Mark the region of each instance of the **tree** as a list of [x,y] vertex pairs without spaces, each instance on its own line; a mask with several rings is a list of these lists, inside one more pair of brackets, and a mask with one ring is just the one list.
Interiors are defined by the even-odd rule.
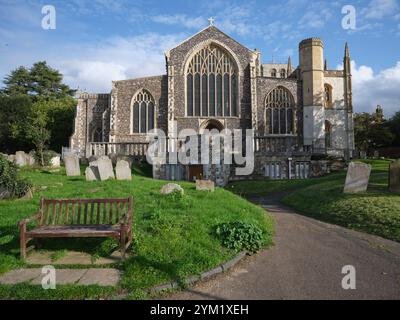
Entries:
[[41,164],[43,167],[45,164],[44,157],[43,153],[45,149],[46,145],[50,139],[52,133],[47,129],[48,117],[48,104],[43,100],[38,100],[32,107],[31,113],[28,119],[29,120],[26,126],[25,130],[27,138],[30,139],[35,146],[38,157],[40,158]]
[[394,135],[393,146],[399,146],[400,148],[400,111],[397,111],[388,122],[388,127],[389,127],[392,134]]
[[28,94],[32,89],[31,82],[31,78],[30,71],[25,67],[21,66],[11,72],[10,75],[6,76],[4,80],[5,88],[0,91],[5,95],[12,96],[24,94]]
[[52,68],[44,61],[34,63],[30,70],[22,66],[12,71],[9,76],[6,77],[4,81],[5,87],[2,91],[5,95],[12,96],[18,94],[27,94],[31,95],[35,98],[59,98],[72,97],[75,92],[67,85],[62,83],[63,77],[59,71]]
[[355,114],[354,119],[354,126],[355,144],[357,148],[361,151],[365,151],[366,152],[368,151],[368,147],[370,143],[369,130],[372,122],[372,118],[370,114],[365,112],[363,113],[359,113]]
[[0,150],[9,153],[14,153],[19,150],[30,150],[34,145],[27,139],[24,131],[32,106],[32,100],[30,96],[18,94],[14,96],[0,96]]
[[[76,103],[73,97],[75,91],[62,82],[63,77],[61,73],[47,65],[45,61],[35,63],[31,68],[20,67],[12,71],[4,80],[5,88],[0,90],[0,146],[1,150],[11,153],[20,150],[30,151],[34,146],[36,149],[40,148],[39,142],[49,134],[50,138],[46,140],[45,145],[50,147],[55,151],[60,152],[62,146],[67,144],[73,128],[74,108]],[[39,126],[40,129],[47,129],[35,131],[32,125],[35,115],[45,118],[46,122],[44,126]],[[28,127],[30,131],[30,136],[24,133]],[[37,107],[41,104],[41,108]]]

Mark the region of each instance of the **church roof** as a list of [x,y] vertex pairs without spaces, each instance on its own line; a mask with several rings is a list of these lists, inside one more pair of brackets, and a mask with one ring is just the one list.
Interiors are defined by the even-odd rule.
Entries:
[[172,48],[167,51],[166,54],[168,55],[169,52],[185,43],[194,37],[210,29],[214,29],[218,32],[222,34],[228,38],[232,40],[241,46],[252,52],[255,50],[252,50],[242,44],[235,39],[228,35],[224,32],[222,31],[214,25],[210,25],[206,27],[182,41],[178,44]]

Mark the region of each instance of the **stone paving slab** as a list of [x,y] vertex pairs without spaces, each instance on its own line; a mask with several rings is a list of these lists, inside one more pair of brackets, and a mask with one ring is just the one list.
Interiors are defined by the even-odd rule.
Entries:
[[92,268],[94,269],[88,269],[84,276],[79,280],[78,284],[83,285],[89,285],[96,284],[102,286],[113,286],[117,284],[120,278],[120,271],[116,269],[109,269],[111,268],[103,269],[96,269]]
[[38,265],[99,265],[103,265],[117,263],[121,261],[121,255],[119,251],[115,251],[108,257],[101,257],[97,259],[93,263],[92,256],[89,254],[84,252],[68,251],[65,256],[57,260],[53,261],[52,256],[54,253],[54,251],[48,251],[42,252],[38,251],[34,251],[29,254],[26,260],[27,264]]
[[[104,269],[98,269],[93,268],[89,269],[56,269],[56,284],[71,284],[88,285],[111,286],[115,286],[119,281],[121,277],[121,273],[119,270],[110,268]],[[33,268],[29,269],[22,269],[14,270],[0,276],[0,284],[16,284],[24,282],[29,282],[33,285],[40,285],[43,276],[41,268]]]
[[[71,284],[75,283],[81,279],[84,276],[88,269],[56,269],[56,284]],[[31,284],[37,285],[41,285],[42,277],[40,276],[32,281]]]
[[41,270],[40,268],[34,268],[30,269],[22,269],[14,270],[0,276],[0,283],[3,284],[16,284],[29,281],[38,277],[42,275]]

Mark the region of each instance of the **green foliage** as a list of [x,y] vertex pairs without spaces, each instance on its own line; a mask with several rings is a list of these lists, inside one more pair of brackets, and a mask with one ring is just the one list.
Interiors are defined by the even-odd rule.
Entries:
[[17,197],[23,197],[32,186],[32,185],[28,180],[24,179],[20,179],[18,176],[18,172],[16,164],[7,160],[3,155],[0,155],[0,188],[7,190],[10,194],[10,198]]
[[[58,172],[46,172],[33,168],[21,168],[20,175],[34,182],[35,188],[34,199],[25,201],[0,201],[0,273],[23,265],[19,258],[19,236],[17,222],[37,212],[40,197],[53,198],[120,198],[130,196],[134,197],[132,254],[128,256],[124,263],[116,265],[122,272],[121,287],[131,292],[138,292],[130,298],[140,298],[142,290],[164,283],[186,278],[191,275],[211,269],[234,257],[237,251],[224,247],[212,233],[216,225],[229,221],[239,221],[256,225],[262,230],[264,243],[271,244],[273,224],[270,216],[261,208],[219,187],[212,193],[196,191],[194,184],[186,182],[179,182],[186,192],[184,197],[175,195],[167,196],[160,194],[160,188],[168,182],[135,175],[132,181],[121,181],[115,180],[87,183],[84,176],[76,177],[67,177],[63,169]],[[70,238],[66,239],[46,239],[42,241],[43,249],[54,251],[63,250],[84,252],[96,257],[109,254],[114,244],[108,239],[99,239]],[[36,297],[28,288],[18,287],[18,289],[7,288],[0,292],[0,298]],[[84,296],[76,285],[72,289],[59,293],[58,297],[73,298]]]
[[388,124],[389,127],[391,132],[393,135],[394,136],[393,145],[396,146],[400,147],[400,111],[397,111],[391,119],[389,119]]
[[33,63],[33,66],[29,69],[22,66],[10,72],[10,75],[6,76],[4,81],[5,87],[2,91],[6,96],[14,96],[20,94],[31,95],[37,97],[57,99],[74,95],[74,90],[72,90],[66,85],[62,83],[63,75],[57,70],[53,69],[44,61]]
[[264,239],[262,230],[257,226],[253,224],[236,221],[235,222],[223,223],[217,226],[215,232],[221,241],[223,245],[230,249],[237,251],[246,250],[253,253],[259,251],[263,246],[263,239]]
[[[42,155],[43,155],[44,165],[45,166],[50,166],[51,163],[50,162],[52,158],[57,156],[58,155],[55,151],[51,150],[43,150]],[[41,155],[35,151],[33,151],[33,155],[37,163],[41,161]]]
[[33,145],[30,141],[26,139],[24,132],[32,106],[32,100],[31,96],[18,95],[14,96],[4,96],[0,97],[0,149],[10,154],[20,150],[32,150]]
[[51,149],[61,152],[61,147],[67,145],[73,129],[74,108],[76,103],[73,97],[74,91],[62,82],[62,76],[58,71],[51,68],[44,62],[37,62],[29,69],[21,67],[13,71],[4,80],[5,88],[0,91],[0,149],[9,153],[21,150],[30,150],[34,147],[39,154],[47,143]]

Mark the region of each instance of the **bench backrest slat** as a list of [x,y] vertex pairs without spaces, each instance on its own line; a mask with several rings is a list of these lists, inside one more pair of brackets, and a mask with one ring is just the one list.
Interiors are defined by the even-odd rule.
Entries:
[[125,213],[127,216],[127,223],[132,223],[132,206],[133,198],[117,199],[41,199],[40,201],[39,216],[39,225],[61,225],[65,224],[78,225],[108,225],[117,224],[122,222],[122,217]]

